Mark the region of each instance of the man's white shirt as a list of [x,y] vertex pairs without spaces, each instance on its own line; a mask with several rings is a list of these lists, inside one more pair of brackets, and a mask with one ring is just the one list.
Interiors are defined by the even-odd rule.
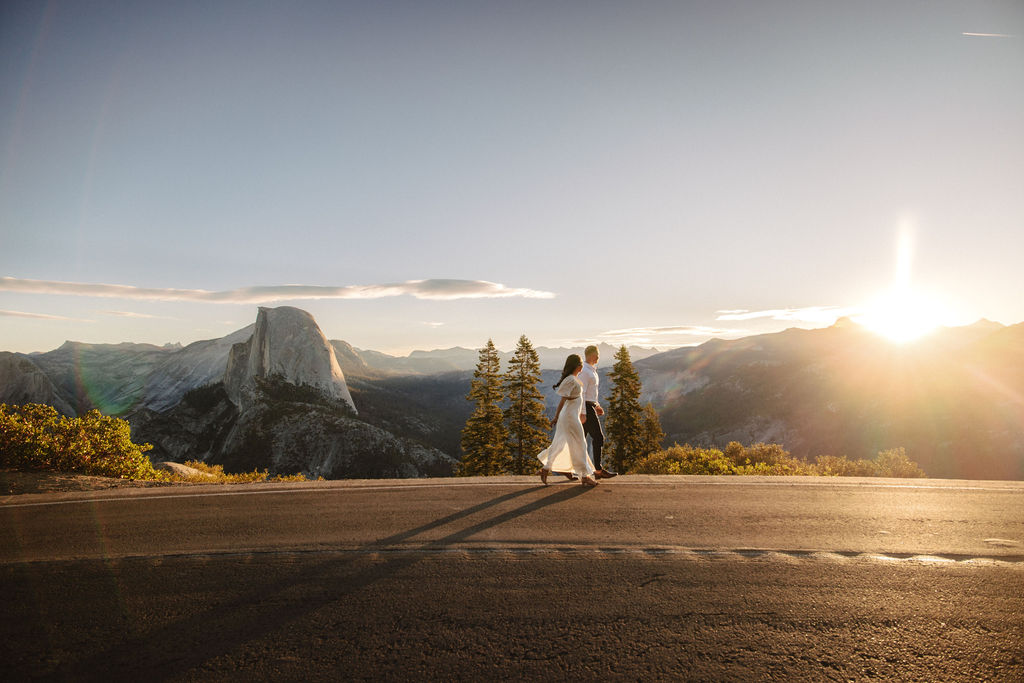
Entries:
[[583,387],[583,397],[585,402],[598,403],[598,391],[599,377],[595,367],[589,363],[584,362],[579,378]]

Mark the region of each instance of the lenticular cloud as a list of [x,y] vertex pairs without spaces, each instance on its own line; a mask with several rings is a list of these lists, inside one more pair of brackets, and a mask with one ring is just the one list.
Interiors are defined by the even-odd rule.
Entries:
[[233,304],[258,304],[301,299],[370,299],[401,296],[410,296],[420,299],[443,300],[487,298],[554,298],[554,293],[524,288],[514,288],[498,283],[479,280],[436,279],[416,280],[388,284],[336,286],[298,285],[257,286],[218,291],[197,289],[147,288],[124,285],[51,281],[1,277],[0,291],[27,293],[159,301],[179,301]]

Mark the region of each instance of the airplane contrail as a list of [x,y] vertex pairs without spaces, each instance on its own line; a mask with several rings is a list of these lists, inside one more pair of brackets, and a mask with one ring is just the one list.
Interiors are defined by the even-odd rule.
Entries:
[[992,33],[964,32],[961,35],[971,37],[982,37],[1005,38],[1012,38],[1017,36],[1012,34]]

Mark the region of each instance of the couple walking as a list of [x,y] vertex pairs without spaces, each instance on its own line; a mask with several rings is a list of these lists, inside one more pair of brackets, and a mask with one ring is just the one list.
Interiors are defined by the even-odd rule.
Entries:
[[[578,477],[583,486],[597,486],[597,479],[615,477],[615,473],[601,469],[601,452],[604,441],[604,435],[599,418],[605,412],[598,402],[598,387],[599,379],[596,368],[599,357],[598,347],[591,345],[584,350],[585,364],[578,354],[571,354],[565,362],[560,380],[553,386],[561,398],[552,423],[555,428],[551,446],[537,455],[542,464],[541,479],[546,486],[548,475],[552,472],[561,473],[571,479]],[[593,460],[589,455],[586,442],[586,435],[591,435],[593,450]]]

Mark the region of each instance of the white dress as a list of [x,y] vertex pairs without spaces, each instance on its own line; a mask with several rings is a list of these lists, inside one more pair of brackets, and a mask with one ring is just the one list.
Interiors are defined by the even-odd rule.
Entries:
[[561,383],[556,390],[559,395],[566,398],[558,417],[551,445],[537,456],[545,470],[557,472],[571,472],[580,477],[588,477],[593,475],[595,470],[586,446],[586,439],[580,416],[583,407],[582,386],[575,376],[569,375]]

